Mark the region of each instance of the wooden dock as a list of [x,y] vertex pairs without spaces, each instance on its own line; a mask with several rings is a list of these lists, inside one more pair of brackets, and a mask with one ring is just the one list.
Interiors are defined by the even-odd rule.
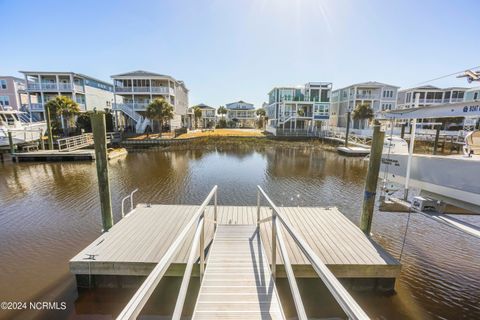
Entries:
[[261,239],[258,234],[256,225],[219,225],[211,247],[209,251],[209,258],[196,303],[192,320],[209,319],[285,319],[281,304]]
[[[147,276],[159,261],[198,208],[193,205],[153,205],[139,204],[133,211],[70,260],[70,271],[77,275],[77,280],[81,280],[81,276],[87,276],[91,282],[91,275],[134,276]],[[295,228],[337,278],[381,278],[394,279],[399,275],[401,266],[398,261],[372,240],[364,235],[359,228],[335,208],[301,207],[285,207],[280,209],[283,215]],[[217,222],[221,225],[249,225],[256,226],[257,207],[252,206],[219,206]],[[283,232],[294,273],[297,277],[318,278],[311,265],[287,233]],[[165,276],[183,276],[194,231],[191,229],[191,233],[178,251]],[[260,235],[265,248],[268,261],[271,261],[271,221],[260,223]],[[205,228],[206,246],[211,245],[214,232],[213,227],[213,207],[207,207]],[[277,258],[277,277],[286,277],[282,260]],[[271,210],[266,207],[261,207],[261,220],[271,216]],[[211,247],[207,249],[207,266]],[[198,276],[198,264],[193,272]],[[278,249],[277,256],[281,257]]]
[[70,151],[48,150],[42,150],[26,152],[20,152],[12,154],[13,159],[18,162],[29,161],[90,161],[95,160],[95,153],[93,149],[79,149]]

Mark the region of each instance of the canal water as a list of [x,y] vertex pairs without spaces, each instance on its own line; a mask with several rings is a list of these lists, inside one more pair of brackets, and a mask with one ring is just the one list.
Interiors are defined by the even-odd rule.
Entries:
[[[38,301],[66,302],[66,310],[8,312],[0,311],[0,318],[79,319],[110,319],[118,314],[135,291],[125,289],[102,289],[77,291],[74,278],[68,271],[68,260],[100,235],[101,225],[95,163],[91,162],[59,163],[26,163],[14,164],[7,162],[0,164],[0,300],[21,302]],[[358,224],[367,164],[361,159],[346,158],[325,150],[279,146],[255,147],[244,147],[209,150],[136,152],[110,162],[111,189],[115,220],[120,219],[120,199],[138,186],[135,202],[174,204],[200,204],[214,184],[219,185],[219,205],[256,205],[255,185],[261,185],[279,206],[337,206],[349,219]],[[373,319],[480,319],[480,244],[479,240],[419,215],[412,214],[405,237],[408,213],[376,212],[373,221],[373,237],[403,264],[402,274],[397,282],[395,294],[367,293],[353,293],[356,299]],[[158,291],[168,294],[153,298],[154,302],[147,306],[146,314],[168,316],[167,311],[174,304],[179,281],[162,282]],[[316,314],[331,298],[320,286],[302,282],[300,286],[309,296],[307,309]],[[473,224],[480,225],[480,216],[470,217],[459,217]],[[326,315],[332,316],[337,311],[329,309]]]

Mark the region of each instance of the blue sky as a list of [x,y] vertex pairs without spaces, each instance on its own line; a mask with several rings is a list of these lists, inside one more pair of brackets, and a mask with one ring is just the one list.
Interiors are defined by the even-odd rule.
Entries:
[[[2,47],[0,51],[0,75],[18,75],[18,70],[74,71],[109,81],[111,75],[141,69],[170,75],[185,82],[190,91],[190,104],[205,103],[216,107],[240,99],[251,102],[258,106],[267,99],[267,94],[273,86],[303,84],[310,81],[330,81],[337,88],[364,81],[378,81],[406,87],[467,68],[480,65],[480,27],[478,20],[480,1],[474,0],[441,1],[323,0],[237,0],[109,1],[105,0],[51,1],[0,0]],[[466,80],[451,77],[430,83],[439,86],[468,86]]]

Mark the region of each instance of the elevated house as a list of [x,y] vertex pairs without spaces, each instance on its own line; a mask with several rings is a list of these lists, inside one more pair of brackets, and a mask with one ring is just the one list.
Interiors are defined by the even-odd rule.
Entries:
[[465,94],[468,88],[460,87],[441,88],[429,85],[400,90],[398,93],[398,97],[397,104],[399,109],[404,109],[413,108],[415,105],[415,98],[418,92],[419,96],[419,107],[424,107],[441,104],[461,102],[464,100]]
[[71,72],[40,71],[19,71],[25,75],[28,110],[31,111],[33,117],[37,117],[40,120],[44,120],[44,106],[46,102],[60,95],[69,97],[79,105],[81,111],[93,110],[93,108],[102,109],[111,108],[114,100],[114,94],[112,84],[94,78],[83,74]]
[[[23,79],[11,76],[0,76],[0,110],[22,110],[27,106],[28,102],[28,97],[26,91],[25,80]],[[38,102],[35,99],[34,102]]]
[[174,114],[173,118],[166,126],[165,130],[172,130],[187,126],[188,90],[183,81],[180,81],[168,75],[164,75],[147,71],[139,70],[111,76],[114,83],[114,91],[117,96],[120,96],[122,101],[115,101],[113,110],[117,113],[118,123],[121,126],[128,127],[138,133],[143,133],[152,122],[147,118],[145,112],[149,103],[157,98],[162,98],[169,102],[174,108]]
[[[338,127],[345,128],[347,124],[347,118],[348,112],[353,112],[358,105],[367,105],[371,107],[375,116],[379,115],[382,111],[397,109],[397,97],[399,87],[393,85],[372,81],[354,84],[340,89],[333,90],[330,114],[330,120],[329,124],[334,127]],[[355,129],[369,129],[369,125],[368,121],[362,120],[355,120],[351,119],[351,126]]]
[[269,103],[267,109],[268,124],[265,130],[275,135],[289,134],[300,135],[310,135],[315,134],[322,125],[322,123],[326,124],[329,118],[330,102],[330,98],[332,87],[332,83],[328,82],[309,82],[303,86],[291,87],[275,87],[269,93]]
[[254,128],[256,119],[256,112],[253,104],[245,102],[240,100],[236,102],[226,104],[225,106],[227,110],[226,119],[227,123],[234,127],[243,128]]
[[216,112],[215,108],[202,103],[188,109],[188,128],[195,129],[195,125],[194,108],[196,107],[200,108],[202,112],[201,117],[197,121],[198,128],[214,128],[217,122]]

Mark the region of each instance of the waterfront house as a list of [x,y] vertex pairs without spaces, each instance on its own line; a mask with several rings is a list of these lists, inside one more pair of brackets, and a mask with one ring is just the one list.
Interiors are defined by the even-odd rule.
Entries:
[[31,112],[33,117],[37,117],[42,121],[44,118],[44,104],[55,97],[60,95],[69,97],[79,105],[81,111],[93,110],[94,107],[100,110],[107,108],[111,108],[114,97],[113,88],[112,84],[82,74],[71,72],[59,72],[19,71],[25,75],[28,109]]
[[298,135],[310,135],[315,133],[322,125],[322,123],[326,124],[329,118],[330,102],[332,83],[328,82],[309,82],[303,86],[293,87],[275,87],[269,93],[269,103],[267,109],[268,124],[265,130],[275,135],[291,134]]
[[150,124],[150,119],[146,118],[145,112],[149,103],[156,98],[162,98],[169,102],[174,108],[174,115],[167,125],[165,129],[172,130],[187,126],[188,90],[183,81],[180,81],[168,75],[164,75],[147,71],[140,70],[111,76],[114,83],[114,91],[116,95],[121,97],[123,101],[115,101],[114,105],[114,109],[117,114],[118,123],[126,127],[130,127],[138,133],[143,133]]
[[476,101],[480,101],[480,87],[474,87],[465,91],[464,100],[465,102]]
[[0,76],[0,110],[6,110],[10,109],[15,110],[22,110],[26,106],[28,100],[25,85],[25,80],[16,77],[10,76]]
[[198,128],[214,128],[217,122],[216,112],[215,108],[202,103],[188,109],[188,128],[195,128],[195,124],[194,109],[196,107],[200,108],[202,113],[200,119],[198,119]]
[[465,93],[469,88],[459,87],[441,88],[429,85],[400,90],[398,93],[398,99],[397,101],[398,109],[404,109],[413,108],[415,105],[415,99],[417,92],[419,95],[419,107],[423,107],[440,104],[462,102],[464,99]]
[[[371,107],[375,116],[379,115],[381,111],[391,110],[396,109],[397,96],[399,87],[374,81],[353,84],[333,91],[330,112],[330,120],[329,124],[334,127],[338,127],[345,128],[347,124],[347,118],[348,112],[353,112],[358,105],[367,105]],[[355,120],[351,119],[352,128],[359,129],[368,129],[370,126],[367,120]]]
[[255,128],[256,114],[255,109],[253,104],[245,102],[240,100],[236,102],[226,104],[227,113],[226,117],[227,125],[240,128]]

